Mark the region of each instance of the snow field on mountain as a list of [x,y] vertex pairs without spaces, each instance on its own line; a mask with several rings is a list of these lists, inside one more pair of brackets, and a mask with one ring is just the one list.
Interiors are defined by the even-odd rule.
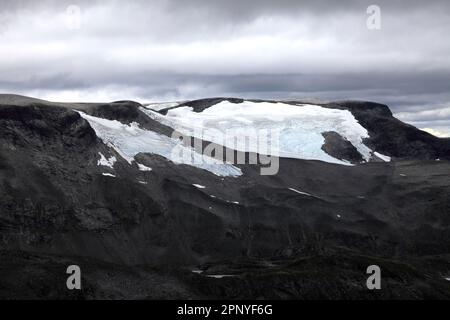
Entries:
[[211,172],[219,176],[237,176],[242,175],[241,170],[234,166],[209,157],[204,156],[196,152],[191,148],[186,147],[176,140],[158,133],[140,128],[137,123],[124,124],[116,120],[110,120],[88,115],[82,112],[78,111],[81,116],[87,120],[98,136],[104,143],[113,148],[126,160],[131,164],[134,160],[134,156],[140,153],[149,153],[161,155],[175,163],[191,165]]
[[347,161],[334,158],[322,150],[325,139],[321,133],[333,130],[349,141],[358,151],[366,162],[371,158],[372,151],[363,143],[363,139],[369,137],[367,130],[359,124],[350,111],[346,110],[332,109],[310,104],[294,105],[284,103],[256,102],[245,101],[237,104],[226,101],[223,101],[200,112],[194,112],[192,107],[180,107],[169,110],[166,116],[141,107],[147,115],[156,120],[175,129],[185,135],[191,136],[223,145],[229,148],[245,152],[254,152],[274,156],[312,160],[318,160],[346,165],[350,165]]

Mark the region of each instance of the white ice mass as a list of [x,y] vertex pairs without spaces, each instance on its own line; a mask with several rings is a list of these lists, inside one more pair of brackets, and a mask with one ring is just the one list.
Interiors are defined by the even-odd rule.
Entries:
[[78,111],[81,116],[87,120],[98,136],[104,143],[113,148],[126,160],[131,164],[134,160],[134,156],[139,153],[151,153],[160,155],[168,159],[177,164],[185,164],[195,166],[199,168],[207,170],[219,176],[237,176],[242,175],[241,170],[234,166],[209,157],[204,156],[196,152],[191,148],[184,147],[181,143],[169,137],[147,130],[141,129],[136,122],[128,125],[115,120],[109,120],[88,115],[82,112]]
[[373,152],[363,143],[363,139],[369,137],[367,130],[359,124],[350,111],[346,110],[332,109],[310,104],[293,105],[284,103],[258,102],[245,101],[237,104],[226,101],[223,101],[200,112],[194,112],[191,107],[180,107],[169,110],[166,116],[142,107],[141,110],[154,119],[173,128],[184,134],[219,144],[235,150],[292,158],[319,160],[334,163],[349,165],[348,162],[334,158],[321,149],[325,140],[321,133],[329,131],[335,131],[350,142],[358,151],[367,162],[370,158]]

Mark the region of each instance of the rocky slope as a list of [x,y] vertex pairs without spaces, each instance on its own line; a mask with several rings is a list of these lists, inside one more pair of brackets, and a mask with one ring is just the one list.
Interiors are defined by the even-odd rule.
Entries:
[[[54,103],[12,95],[1,95],[0,101],[0,298],[264,298],[301,299],[316,298],[337,299],[450,298],[450,241],[450,140],[434,137],[394,118],[386,106],[367,102],[338,102],[316,106],[338,111],[337,116],[352,116],[369,134],[360,142],[347,132],[323,131],[320,137],[324,141],[312,153],[332,162],[303,158],[290,138],[287,146],[298,151],[293,157],[281,157],[276,175],[260,175],[261,164],[214,164],[204,167],[176,161],[166,152],[174,130],[180,130],[176,116],[195,118],[215,106],[226,106],[224,102],[239,106],[270,102],[223,98],[196,100],[156,111],[150,107],[129,101],[100,104],[78,104]],[[68,291],[65,286],[65,268],[71,264],[79,264],[83,273],[83,291]],[[382,270],[382,291],[369,291],[365,286],[367,265],[378,264]],[[282,105],[302,108],[300,101],[284,101]],[[252,120],[254,124],[266,124],[258,116]],[[371,150],[366,162],[361,151]],[[290,118],[282,120],[299,124]],[[248,155],[253,150],[240,150]]]

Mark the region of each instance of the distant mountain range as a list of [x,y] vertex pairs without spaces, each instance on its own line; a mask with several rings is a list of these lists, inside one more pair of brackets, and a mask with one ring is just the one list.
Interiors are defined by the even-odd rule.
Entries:
[[[450,298],[450,188],[450,139],[438,138],[396,119],[386,105],[360,101],[319,102],[254,100],[234,98],[212,98],[172,103],[142,105],[132,101],[105,103],[58,103],[14,95],[0,95],[0,298],[75,299],[191,299],[236,298],[269,299],[402,299]],[[66,287],[66,266],[78,264],[82,271],[82,290],[69,291]],[[367,290],[366,267],[377,264],[382,270],[382,290]],[[243,159],[243,163],[230,162],[226,154]]]

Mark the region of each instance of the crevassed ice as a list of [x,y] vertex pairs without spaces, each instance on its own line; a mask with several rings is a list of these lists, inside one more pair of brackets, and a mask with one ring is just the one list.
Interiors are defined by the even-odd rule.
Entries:
[[139,153],[149,153],[161,155],[175,163],[191,165],[199,168],[207,170],[219,176],[238,176],[243,174],[240,169],[232,165],[197,153],[191,148],[186,147],[176,140],[152,131],[141,129],[136,122],[130,125],[124,124],[116,120],[109,120],[88,115],[82,112],[78,111],[81,116],[88,121],[91,126],[95,131],[98,137],[102,139],[104,143],[112,147],[126,160],[130,163],[134,160],[134,156]]
[[[193,111],[192,107],[181,107],[169,110],[166,116],[144,108],[140,109],[152,118],[177,129],[181,133],[217,143],[236,150],[248,152],[254,152],[282,157],[315,160],[320,160],[328,162],[349,165],[347,161],[337,159],[329,155],[321,149],[324,142],[323,132],[334,131],[347,139],[358,151],[366,161],[370,159],[372,151],[363,143],[363,139],[369,137],[367,130],[359,124],[350,111],[346,110],[332,109],[310,104],[294,105],[284,103],[256,102],[245,101],[238,104],[223,101],[198,113]],[[238,138],[246,135],[248,132],[247,141]]]

